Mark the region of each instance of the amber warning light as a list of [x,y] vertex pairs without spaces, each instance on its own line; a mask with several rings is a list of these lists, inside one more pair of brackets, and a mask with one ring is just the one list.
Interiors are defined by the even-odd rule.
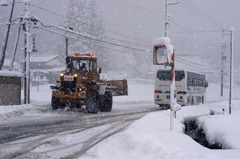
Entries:
[[83,54],[79,53],[75,53],[76,56],[82,56],[80,55],[87,56],[93,56],[93,53],[89,53]]
[[94,56],[92,55],[94,54],[90,53],[85,54],[88,56]]
[[80,56],[82,54],[80,53],[75,53],[76,56]]

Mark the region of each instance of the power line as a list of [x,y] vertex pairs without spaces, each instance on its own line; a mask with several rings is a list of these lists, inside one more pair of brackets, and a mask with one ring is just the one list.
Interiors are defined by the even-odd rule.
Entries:
[[192,6],[192,8],[202,15],[210,21],[211,21],[217,25],[222,26],[224,26],[224,24],[214,19],[201,10],[200,8],[195,5],[190,1],[188,0],[184,0],[188,2],[189,6]]
[[207,30],[196,30],[194,31],[183,31],[171,32],[174,33],[180,34],[183,33],[220,33],[221,31]]
[[219,28],[217,29],[222,28],[222,26],[218,24],[216,24],[216,23],[209,20],[210,19],[204,19],[207,17],[204,17],[197,12],[196,13],[196,9],[195,9],[190,5],[184,1],[181,1],[183,2],[179,4],[181,4],[187,8],[188,10],[189,8],[189,12],[190,11],[204,21],[209,24],[213,26],[214,27]]
[[81,33],[74,31],[63,28],[55,25],[52,25],[50,26],[60,30],[70,32],[68,33],[72,33],[80,36],[83,37],[93,40],[94,40],[108,44],[114,45],[115,46],[122,47],[135,50],[146,52],[148,50],[132,47],[128,46],[115,43],[106,41],[101,39],[96,39],[98,38],[91,37],[87,35],[85,35]]
[[142,7],[139,6],[128,2],[123,0],[119,1],[113,0],[107,0],[110,2],[118,6],[123,5],[121,6],[126,6],[136,10],[137,11],[145,15],[147,14],[145,13],[149,14],[153,14],[152,15],[156,16],[156,18],[160,18],[158,17],[162,14],[161,13],[152,11],[152,10]]
[[117,49],[111,48],[101,45],[94,43],[90,43],[92,42],[85,41],[81,39],[68,35],[52,30],[45,27],[41,27],[40,25],[40,28],[49,32],[51,32],[55,34],[59,34],[58,35],[70,38],[81,41],[87,43],[97,46],[99,46],[105,48],[109,50],[112,50],[121,52],[129,54],[130,52],[130,54],[134,54],[148,56],[153,56],[150,54],[151,55],[146,54],[131,52],[124,51]]
[[[81,41],[87,43],[97,46],[98,46],[102,47],[106,49],[120,52],[128,54],[134,54],[144,56],[152,56],[152,54],[147,54],[132,52],[125,51],[121,50],[108,47],[94,43],[89,42],[72,36],[68,35],[52,30],[45,27],[40,27],[40,28],[49,32],[51,32],[55,34],[59,34],[58,35],[70,38]],[[183,64],[193,67],[201,69],[204,67],[207,67],[209,71],[210,70],[215,71],[220,69],[215,68],[217,69],[214,69],[214,68],[210,66],[204,65],[197,63],[191,62],[187,60],[181,59],[183,58],[176,57],[176,61],[178,61],[182,63]],[[148,51],[148,53],[150,53],[153,51]]]
[[65,18],[72,20],[76,22],[78,22],[82,24],[94,27],[99,29],[103,29],[104,31],[118,35],[132,39],[136,39],[140,41],[142,41],[146,43],[147,42],[147,43],[149,42],[144,40],[136,38],[135,38],[119,33],[105,29],[101,27],[95,26],[91,24],[88,24],[88,23],[77,20],[70,17],[67,17],[59,13],[46,9],[42,7],[31,4],[31,6],[38,8],[36,9],[40,9],[42,10],[56,15],[60,17]]
[[[178,64],[183,64],[189,66],[199,69],[203,70],[203,67],[202,66],[198,66],[190,63],[189,62],[185,62],[178,59],[175,60],[181,62]],[[218,71],[219,71],[219,69],[215,69],[205,68],[209,71],[215,71],[213,72]]]
[[[212,68],[215,68],[213,66],[205,65],[198,63],[190,61],[186,61],[186,60],[181,58],[177,56],[176,57],[176,58],[186,62],[188,62],[192,64],[194,64],[200,66]],[[215,67],[216,69],[220,69],[220,67]]]
[[182,63],[190,66],[193,67],[201,69],[204,69],[202,68],[214,71],[216,71],[220,70],[220,69],[212,67],[210,67],[206,65],[200,65],[196,63],[194,63],[190,61],[184,60],[177,58],[176,57],[176,61],[178,61]]

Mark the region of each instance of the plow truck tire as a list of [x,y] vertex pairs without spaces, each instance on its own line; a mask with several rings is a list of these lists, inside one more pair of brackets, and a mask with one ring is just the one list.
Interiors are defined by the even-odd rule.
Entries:
[[89,113],[93,113],[94,114],[98,113],[99,110],[97,101],[98,97],[99,96],[97,91],[87,91],[86,96],[85,103],[87,112]]
[[99,98],[99,107],[102,112],[110,112],[112,109],[112,93],[110,91],[106,91],[104,95]]
[[60,100],[58,98],[54,97],[52,97],[51,104],[53,110],[58,109],[59,108]]

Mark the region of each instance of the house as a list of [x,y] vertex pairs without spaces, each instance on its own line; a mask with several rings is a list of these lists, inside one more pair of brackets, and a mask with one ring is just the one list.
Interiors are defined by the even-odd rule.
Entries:
[[31,56],[30,59],[31,78],[32,85],[37,85],[47,83],[55,83],[55,81],[59,79],[59,75],[61,71],[65,69],[65,60],[64,60],[60,57],[57,55],[40,55],[38,56]]
[[33,69],[49,69],[57,67],[64,67],[65,65],[65,60],[60,57],[57,55],[41,55],[37,56],[31,56],[30,59],[30,68]]

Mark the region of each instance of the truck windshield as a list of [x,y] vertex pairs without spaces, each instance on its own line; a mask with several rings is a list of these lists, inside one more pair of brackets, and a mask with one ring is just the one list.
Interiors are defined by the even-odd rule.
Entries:
[[[170,81],[171,79],[171,71],[165,70],[160,70],[159,72],[158,70],[157,77],[159,80],[167,81]],[[185,78],[185,76],[184,71],[175,71],[175,79],[176,81],[180,81]]]
[[76,71],[81,71],[79,72],[85,74],[92,73],[92,61],[79,59],[73,59],[72,62],[72,69]]

